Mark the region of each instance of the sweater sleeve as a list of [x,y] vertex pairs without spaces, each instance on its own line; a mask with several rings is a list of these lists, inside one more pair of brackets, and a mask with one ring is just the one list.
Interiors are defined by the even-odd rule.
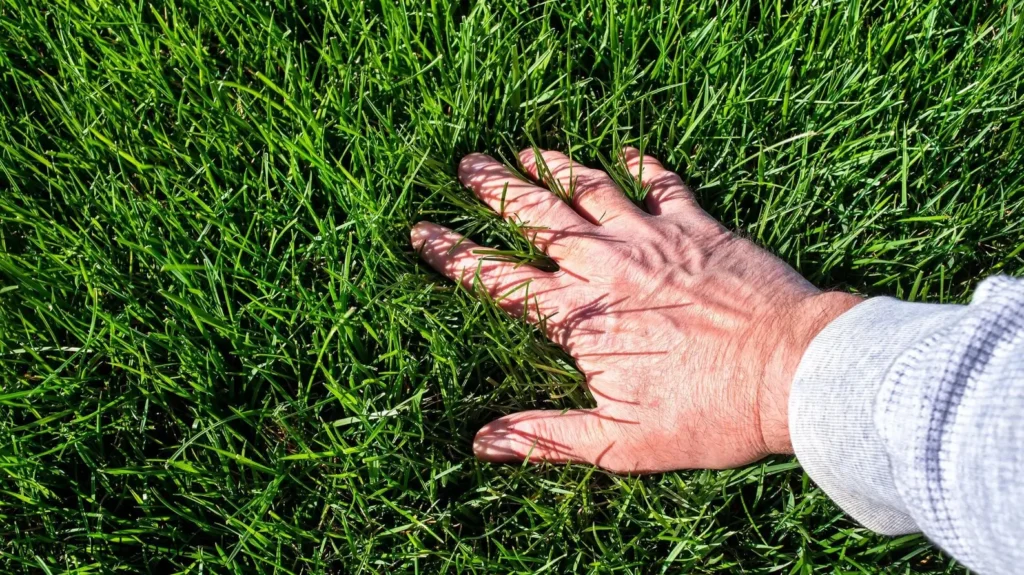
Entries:
[[839,506],[866,527],[887,535],[920,531],[968,567],[982,574],[1013,573],[1024,559],[1024,281],[997,276],[981,283],[968,307],[911,303],[885,298],[866,300],[832,322],[815,338],[802,359],[792,387],[789,405],[789,425],[795,452],[806,472]]

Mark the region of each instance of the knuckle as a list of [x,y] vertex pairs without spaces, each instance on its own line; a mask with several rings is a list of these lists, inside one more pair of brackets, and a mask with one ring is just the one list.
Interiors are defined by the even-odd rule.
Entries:
[[638,156],[629,160],[627,163],[627,167],[634,173],[639,172],[641,169],[645,171],[650,170],[656,170],[663,169],[661,163],[656,159],[650,156]]
[[585,194],[592,195],[598,193],[612,191],[617,191],[617,186],[607,175],[602,172],[597,173],[579,174],[574,176],[572,183],[572,187],[578,196]]
[[580,173],[580,177],[597,185],[615,187],[614,181],[612,179],[607,173],[601,170],[589,168],[584,168]]
[[580,171],[578,167],[572,165],[571,162],[565,161],[552,161],[548,163],[548,168],[554,178],[561,180],[565,180],[578,177]]
[[643,158],[644,163],[650,165],[654,167],[662,167],[661,162],[652,156],[646,155]]
[[681,179],[676,173],[666,170],[658,170],[645,179],[651,186],[664,187],[685,187]]

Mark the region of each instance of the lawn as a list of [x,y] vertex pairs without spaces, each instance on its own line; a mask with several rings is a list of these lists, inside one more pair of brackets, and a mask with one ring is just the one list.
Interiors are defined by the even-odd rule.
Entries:
[[620,477],[584,466],[500,467],[473,460],[470,441],[480,424],[522,408],[580,406],[589,401],[571,361],[521,320],[509,317],[423,266],[408,244],[409,225],[429,218],[520,257],[533,257],[527,242],[457,183],[456,162],[472,150],[514,161],[516,151],[532,145],[563,150],[589,165],[613,167],[623,144],[641,145],[685,177],[709,212],[788,261],[820,286],[934,302],[965,302],[980,279],[993,273],[1020,273],[1024,259],[1024,2],[978,0],[786,0],[367,2],[359,0],[0,0],[0,568],[3,572],[296,573],[947,573],[964,571],[921,537],[879,538],[848,520],[788,457],[737,470]]

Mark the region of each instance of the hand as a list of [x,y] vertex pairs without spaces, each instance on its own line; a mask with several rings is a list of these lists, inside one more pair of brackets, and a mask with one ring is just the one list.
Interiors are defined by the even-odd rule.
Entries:
[[505,416],[480,429],[473,444],[477,457],[492,461],[584,462],[622,473],[658,472],[684,468],[725,468],[746,464],[773,453],[792,453],[787,421],[789,388],[803,352],[824,325],[860,301],[852,295],[819,291],[778,258],[730,232],[702,210],[679,177],[631,147],[622,152],[627,169],[648,189],[645,212],[630,201],[606,173],[576,164],[559,152],[525,150],[519,157],[525,174],[556,192],[520,179],[502,164],[480,153],[465,157],[458,168],[461,181],[494,210],[525,227],[529,239],[560,266],[554,273],[477,254],[482,248],[450,230],[424,221],[412,228],[412,244],[432,267],[470,288],[477,282],[509,313],[527,316],[576,360],[598,407],[564,411],[528,411]]

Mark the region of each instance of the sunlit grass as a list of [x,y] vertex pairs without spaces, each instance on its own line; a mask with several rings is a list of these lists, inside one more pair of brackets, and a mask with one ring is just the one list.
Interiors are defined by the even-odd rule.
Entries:
[[847,519],[784,457],[731,472],[682,472],[642,478],[615,477],[586,467],[521,468],[484,465],[471,458],[470,437],[489,418],[525,407],[578,405],[586,400],[571,362],[532,330],[422,267],[408,245],[408,226],[429,218],[524,257],[531,253],[526,241],[459,186],[454,171],[462,154],[481,150],[510,161],[527,145],[558,148],[593,166],[608,165],[622,144],[641,145],[688,179],[711,214],[780,255],[821,286],[928,301],[964,302],[980,278],[992,273],[1019,273],[1024,256],[1024,25],[1021,2],[946,1],[754,2],[446,2],[0,0],[0,566],[14,572],[508,573],[513,572],[942,573],[958,569],[923,539],[875,537]]

